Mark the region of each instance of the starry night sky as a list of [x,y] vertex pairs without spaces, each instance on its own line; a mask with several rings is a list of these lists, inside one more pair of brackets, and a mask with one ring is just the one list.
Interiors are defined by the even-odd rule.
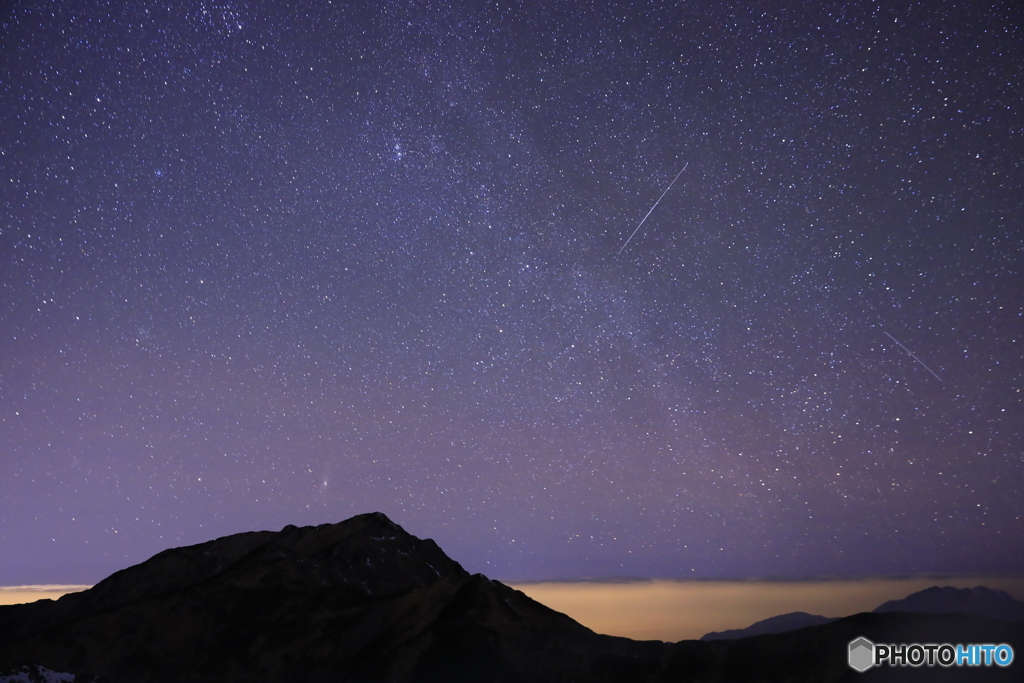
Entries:
[[378,509],[418,536],[431,537],[467,568],[502,580],[623,576],[704,578],[1024,570],[1024,85],[1024,10],[1017,2],[637,2],[633,3],[383,2],[14,2],[3,8],[0,48],[0,583],[92,582],[164,549],[241,531],[330,522]]

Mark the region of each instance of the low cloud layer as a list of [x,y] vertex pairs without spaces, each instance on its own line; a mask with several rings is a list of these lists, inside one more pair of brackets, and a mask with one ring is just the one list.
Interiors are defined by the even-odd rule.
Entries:
[[553,609],[563,612],[597,632],[643,640],[674,641],[699,638],[706,633],[746,627],[768,617],[798,611],[832,617],[839,617],[872,610],[887,600],[902,598],[911,593],[933,586],[973,587],[980,585],[1004,590],[1018,598],[1024,595],[1024,577],[996,577],[976,576],[920,577],[786,581],[642,581],[618,583],[562,582],[514,584],[516,588]]
[[55,600],[65,594],[85,590],[92,586],[86,585],[24,585],[20,586],[0,586],[0,605],[6,605],[32,602],[42,599],[48,599]]

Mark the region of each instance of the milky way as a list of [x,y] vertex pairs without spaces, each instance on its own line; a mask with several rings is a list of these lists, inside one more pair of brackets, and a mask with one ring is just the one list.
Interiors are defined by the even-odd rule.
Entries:
[[[91,582],[161,550],[239,531],[331,522],[378,509],[416,535],[434,538],[468,569],[506,580],[614,576],[707,577],[842,575],[1024,570],[1024,227],[1022,7],[1016,2],[551,3],[415,2],[16,2],[2,10],[0,59],[0,583]],[[617,253],[653,203],[658,205],[625,250]]]

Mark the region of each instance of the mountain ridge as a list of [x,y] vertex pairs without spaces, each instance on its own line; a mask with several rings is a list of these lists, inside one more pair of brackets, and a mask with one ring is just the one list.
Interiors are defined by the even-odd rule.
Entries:
[[[871,611],[877,613],[899,612],[933,614],[952,614],[978,616],[1005,621],[1024,621],[1024,601],[1017,600],[1004,591],[985,587],[963,588],[933,586],[910,594],[904,598],[887,601]],[[748,627],[704,634],[700,640],[705,641],[742,638],[766,634],[782,633],[793,630],[830,623],[840,617],[827,617],[800,612],[795,612],[774,616],[754,623]]]
[[747,627],[739,629],[731,629],[719,632],[710,632],[703,635],[700,639],[701,641],[728,640],[766,634],[780,633],[807,627],[822,625],[836,620],[836,618],[831,618],[799,611],[775,616],[758,621]]
[[589,681],[593,683],[748,681],[802,683],[822,681],[886,681],[894,671],[901,681],[1011,681],[1012,670],[874,670],[859,675],[846,665],[846,644],[859,635],[883,643],[894,637],[918,639],[992,637],[1024,649],[1024,625],[977,617],[888,613],[854,615],[820,626],[729,641],[639,641],[599,634],[498,581],[468,572],[430,539],[419,540],[380,513],[368,513],[335,524],[238,534],[191,546],[166,550],[139,564],[114,573],[89,590],[50,601],[0,607],[0,673],[30,666],[115,683],[330,681],[405,683],[492,681],[497,683]]
[[1024,601],[1017,600],[1004,591],[981,586],[970,588],[962,588],[933,586],[900,599],[887,601],[872,611],[877,613],[894,612],[911,612],[935,614],[966,614],[986,617],[1006,621],[1024,621]]
[[0,671],[25,664],[40,664],[51,670],[97,674],[114,681],[243,680],[318,679],[333,673],[355,680],[410,680],[454,663],[482,665],[481,651],[496,654],[513,681],[535,673],[516,664],[548,646],[538,633],[553,637],[564,652],[587,651],[598,640],[609,653],[633,641],[600,635],[503,584],[467,571],[429,539],[418,539],[380,513],[368,513],[336,524],[237,534],[158,553],[146,561],[112,574],[91,589],[49,601],[0,608]]

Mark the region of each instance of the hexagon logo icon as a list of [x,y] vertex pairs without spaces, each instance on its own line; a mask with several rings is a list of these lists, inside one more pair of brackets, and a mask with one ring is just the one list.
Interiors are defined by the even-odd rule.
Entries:
[[848,662],[850,667],[859,672],[863,672],[872,667],[874,663],[874,644],[862,636],[849,643],[848,658]]

